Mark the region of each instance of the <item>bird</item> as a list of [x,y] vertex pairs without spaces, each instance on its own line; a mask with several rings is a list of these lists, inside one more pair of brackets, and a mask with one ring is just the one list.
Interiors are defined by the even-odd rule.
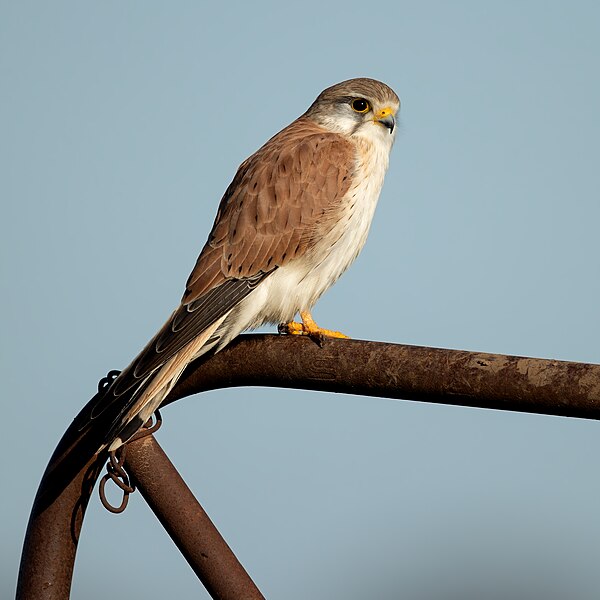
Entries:
[[117,451],[150,419],[190,363],[208,352],[218,352],[242,332],[267,324],[279,325],[279,332],[321,339],[325,337],[347,337],[339,332],[318,327],[310,312],[319,298],[338,279],[359,254],[366,241],[389,162],[389,156],[397,132],[396,121],[401,101],[388,85],[370,78],[355,78],[338,83],[322,91],[308,109],[242,163],[220,201],[212,229],[188,279],[181,303],[137,357],[114,379],[90,416],[92,420],[111,408],[111,418],[99,450]]

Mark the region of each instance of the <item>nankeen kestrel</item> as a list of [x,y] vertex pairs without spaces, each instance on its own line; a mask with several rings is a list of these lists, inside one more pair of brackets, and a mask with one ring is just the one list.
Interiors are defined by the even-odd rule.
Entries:
[[[102,445],[113,451],[129,439],[152,415],[176,383],[186,366],[209,350],[218,351],[245,330],[268,323],[280,325],[280,330],[299,335],[346,337],[336,332],[318,328],[309,313],[320,296],[340,277],[361,251],[368,233],[388,165],[389,155],[395,136],[395,119],[400,99],[390,87],[373,79],[357,78],[324,89],[307,111],[242,163],[222,199],[210,235],[187,282],[181,304],[145,348],[111,385],[97,409],[100,413],[110,406],[116,415]],[[292,321],[299,312],[302,323]]]

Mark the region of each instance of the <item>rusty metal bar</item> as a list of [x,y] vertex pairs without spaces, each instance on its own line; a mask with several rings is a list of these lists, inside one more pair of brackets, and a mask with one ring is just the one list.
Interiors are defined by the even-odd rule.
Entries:
[[212,597],[222,600],[264,600],[263,596],[211,521],[154,437],[150,435],[129,444],[127,450],[125,461],[126,468],[144,498]]
[[85,511],[94,486],[102,467],[101,461],[91,458],[66,486],[62,486],[55,500],[47,506],[44,498],[48,492],[53,493],[57,482],[46,476],[41,481],[32,509],[23,547],[16,594],[17,600],[69,599],[76,552]]
[[295,340],[287,336],[246,335],[239,338],[224,350],[201,365],[192,364],[163,405],[200,391],[237,386],[261,386],[306,389],[495,409],[595,419],[600,419],[600,365],[474,352],[354,340],[325,339],[322,348],[307,338]]
[[[294,336],[242,336],[217,355],[189,367],[165,404],[192,394],[217,388],[250,385],[306,389],[408,399],[449,404],[596,419],[600,419],[600,365],[537,359],[351,340],[325,340],[321,348],[309,339]],[[16,600],[68,600],[78,536],[88,499],[99,472],[98,460],[90,459],[102,434],[103,419],[99,418],[91,429],[86,427],[93,399],[75,419],[64,435],[48,465],[35,499],[23,549]],[[227,561],[216,556],[212,595],[220,598],[218,588],[229,578]],[[177,545],[186,546],[177,527],[171,533]]]

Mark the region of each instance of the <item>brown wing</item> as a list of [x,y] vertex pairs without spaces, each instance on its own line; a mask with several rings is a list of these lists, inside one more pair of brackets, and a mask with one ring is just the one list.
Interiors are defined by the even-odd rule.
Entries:
[[350,142],[339,135],[328,132],[306,117],[301,117],[273,138],[242,164],[220,203],[218,213],[209,238],[188,280],[183,300],[183,304],[193,304],[226,281],[257,277],[289,262],[309,249],[315,238],[318,223],[320,236],[336,216],[336,211],[349,187],[354,166],[354,149]]
[[353,146],[341,136],[328,132],[306,117],[301,117],[266,143],[261,149],[242,164],[222,200],[210,235],[188,280],[181,305],[143,350],[90,409],[88,425],[101,415],[110,423],[107,444],[131,421],[131,411],[136,407],[155,373],[181,352],[187,352],[190,344],[221,319],[276,269],[309,250],[317,235],[322,236],[335,221],[340,204],[350,186],[355,163]]
[[[141,384],[157,369],[168,361],[205,330],[233,308],[273,271],[308,250],[315,239],[317,223],[321,236],[335,217],[337,208],[349,187],[354,163],[353,146],[342,137],[328,132],[305,117],[301,117],[266,143],[263,147],[243,163],[223,196],[211,233],[188,280],[181,305],[139,355],[115,382],[110,391],[114,399],[137,393]],[[131,402],[122,397],[122,412]]]

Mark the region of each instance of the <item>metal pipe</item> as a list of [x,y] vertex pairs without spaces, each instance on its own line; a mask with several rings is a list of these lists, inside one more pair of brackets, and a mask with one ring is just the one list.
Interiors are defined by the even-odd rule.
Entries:
[[[250,385],[306,389],[408,399],[449,404],[596,419],[600,419],[600,365],[587,364],[352,340],[325,339],[321,348],[310,339],[293,336],[242,336],[214,357],[192,363],[168,398],[166,404],[189,395],[217,388]],[[82,410],[65,433],[49,463],[37,493],[25,539],[17,589],[17,600],[68,600],[78,538],[87,502],[101,467],[93,454],[111,415],[103,415],[87,428],[91,408],[99,401],[96,396]],[[213,565],[228,565],[228,560],[214,556]],[[179,545],[181,533],[176,527],[171,533]],[[218,590],[213,590],[214,597],[219,598]]]
[[251,600],[264,600],[263,596],[209,518],[154,437],[150,435],[129,444],[125,457],[125,467],[148,504],[212,597],[222,600],[236,600],[241,598]]
[[47,476],[42,479],[32,509],[23,547],[16,593],[17,600],[65,600],[69,598],[76,552],[86,507],[102,466],[95,457],[88,461],[65,487],[61,486],[61,490],[54,501],[47,505],[44,499],[48,492],[53,492],[56,482]]
[[595,419],[600,419],[600,365],[492,354],[356,340],[325,339],[321,347],[308,338],[293,339],[289,336],[246,335],[237,339],[225,349],[208,360],[190,365],[163,405],[200,391],[236,386],[260,386],[305,389],[496,409]]

